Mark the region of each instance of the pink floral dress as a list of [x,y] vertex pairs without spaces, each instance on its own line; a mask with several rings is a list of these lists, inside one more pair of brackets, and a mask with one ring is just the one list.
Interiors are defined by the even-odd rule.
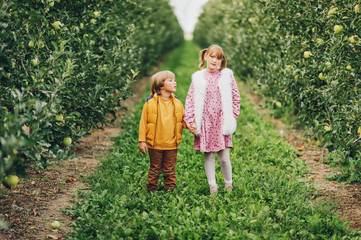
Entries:
[[[207,82],[207,86],[200,133],[199,137],[195,137],[194,142],[194,150],[198,150],[202,152],[217,152],[226,148],[233,148],[232,139],[232,135],[225,136],[222,134],[223,112],[222,114],[221,94],[218,86],[218,82],[221,76],[221,71],[211,72],[205,71],[204,76]],[[194,87],[192,83],[189,89],[185,105],[185,112],[184,119],[185,123],[189,124],[195,122],[194,97]],[[233,114],[236,119],[240,112],[240,97],[237,85],[233,75],[231,75],[232,83]]]

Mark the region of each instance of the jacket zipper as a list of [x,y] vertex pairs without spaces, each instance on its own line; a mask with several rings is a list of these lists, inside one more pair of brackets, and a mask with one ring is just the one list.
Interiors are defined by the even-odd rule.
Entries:
[[176,142],[175,140],[176,148],[178,145],[177,140],[178,142],[177,133],[177,120],[176,113],[176,109],[174,101],[174,97],[172,100],[174,113],[175,129],[174,127],[175,131],[175,135],[176,139],[175,138]]
[[157,114],[155,126],[155,132],[154,137],[153,148],[155,146],[155,142],[157,129],[157,125],[158,117],[159,117],[158,114],[159,103],[159,99],[157,95]]

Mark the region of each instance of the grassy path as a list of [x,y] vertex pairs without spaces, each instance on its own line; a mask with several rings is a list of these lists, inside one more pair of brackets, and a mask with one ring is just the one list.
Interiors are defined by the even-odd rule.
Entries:
[[[345,223],[339,221],[337,215],[332,212],[333,204],[319,201],[312,201],[311,188],[303,177],[307,170],[306,165],[298,159],[293,148],[281,137],[272,124],[264,121],[252,104],[247,101],[245,94],[241,92],[242,102],[241,112],[238,122],[238,127],[233,139],[234,148],[231,152],[231,159],[233,166],[234,189],[232,193],[221,192],[214,197],[210,197],[203,165],[203,154],[193,151],[193,137],[188,130],[184,130],[184,137],[179,151],[177,167],[177,189],[173,192],[157,191],[148,195],[145,185],[150,158],[139,153],[137,139],[139,119],[143,102],[136,105],[134,114],[123,117],[124,128],[121,134],[116,138],[112,152],[102,163],[102,167],[97,169],[94,175],[87,180],[92,192],[84,195],[84,200],[68,211],[76,219],[73,233],[70,239],[355,239],[359,234],[347,227]],[[161,68],[173,71],[176,75],[178,86],[176,94],[184,102],[189,87],[191,74],[197,70],[199,48],[191,42],[187,42],[173,53]],[[217,178],[221,190],[223,187],[223,179],[218,163]]]

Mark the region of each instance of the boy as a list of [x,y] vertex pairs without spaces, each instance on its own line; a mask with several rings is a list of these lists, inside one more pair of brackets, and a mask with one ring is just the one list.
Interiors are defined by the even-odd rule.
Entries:
[[149,150],[150,163],[147,186],[147,191],[150,192],[158,189],[158,182],[161,171],[163,173],[165,184],[165,190],[173,190],[176,186],[176,173],[175,166],[177,159],[177,150],[181,141],[183,126],[184,107],[180,100],[174,94],[176,87],[175,75],[169,71],[162,71],[155,74],[151,77],[151,96],[147,98],[147,102],[144,104],[139,129],[139,151],[144,154]]

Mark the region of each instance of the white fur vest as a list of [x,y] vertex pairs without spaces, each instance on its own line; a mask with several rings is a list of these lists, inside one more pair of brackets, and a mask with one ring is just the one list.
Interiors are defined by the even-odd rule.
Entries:
[[[234,73],[230,69],[226,68],[221,71],[221,76],[218,82],[218,86],[220,90],[221,96],[222,108],[223,116],[222,135],[230,135],[234,133],[237,125],[236,120],[234,117],[233,112],[232,86],[232,80],[230,76]],[[206,69],[203,69],[196,72],[192,75],[192,80],[194,88],[194,98],[195,120],[198,131],[199,130],[200,132],[201,126],[207,86],[207,82],[204,76]]]

